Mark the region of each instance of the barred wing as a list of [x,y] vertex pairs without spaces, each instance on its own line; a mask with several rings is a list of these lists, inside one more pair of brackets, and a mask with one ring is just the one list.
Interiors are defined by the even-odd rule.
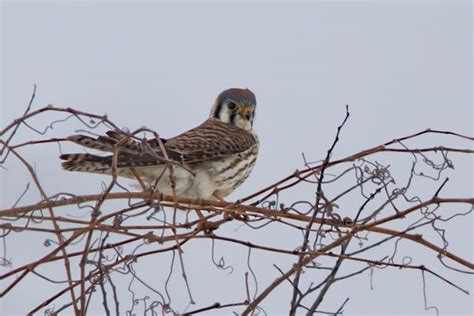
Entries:
[[[231,124],[227,124],[211,118],[199,126],[171,139],[162,139],[168,159],[181,163],[194,163],[209,160],[219,159],[244,152],[253,147],[258,145],[258,140],[253,134]],[[117,167],[121,168],[160,165],[164,163],[164,155],[157,140],[153,139],[142,142],[137,141],[126,134],[108,130],[107,135],[95,138],[84,135],[70,135],[69,140],[85,147],[107,152],[117,152]],[[98,172],[108,172],[112,165],[112,156],[101,156],[89,154],[66,154],[59,157],[67,161],[62,164],[66,170],[75,171]]]

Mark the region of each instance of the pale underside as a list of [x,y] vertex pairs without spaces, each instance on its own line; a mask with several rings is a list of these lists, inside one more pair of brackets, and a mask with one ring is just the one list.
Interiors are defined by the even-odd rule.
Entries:
[[[167,195],[171,195],[176,194],[177,196],[195,199],[219,199],[228,195],[244,182],[251,172],[255,164],[258,148],[258,144],[243,153],[231,157],[192,164],[184,164],[183,167],[176,165],[173,166],[164,164],[150,166],[134,167],[135,172],[141,179],[147,187],[155,187],[155,190]],[[117,168],[117,175],[135,179],[137,178],[130,168]],[[104,173],[111,173],[111,168]],[[172,185],[172,178],[174,182],[174,191]]]
[[[162,164],[149,166],[134,167],[134,172],[129,168],[117,168],[117,175],[120,176],[135,179],[139,176],[142,181],[148,188],[155,187],[155,190],[167,195],[171,195],[175,194],[178,196],[195,199],[217,199],[222,198],[228,195],[247,179],[255,164],[258,148],[258,144],[244,152],[230,157],[190,164],[184,164],[183,166]],[[95,173],[101,173],[112,174],[112,169],[98,169]],[[134,183],[133,187],[140,187],[140,185]],[[174,191],[173,189],[172,182],[174,182]]]

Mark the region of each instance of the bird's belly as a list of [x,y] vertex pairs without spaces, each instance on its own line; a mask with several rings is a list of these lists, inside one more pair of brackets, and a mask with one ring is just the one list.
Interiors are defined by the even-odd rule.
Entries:
[[211,167],[209,169],[210,176],[215,186],[215,191],[220,197],[224,197],[228,195],[244,182],[251,172],[256,162],[256,153],[252,150],[242,154],[212,162],[210,162]]
[[[183,166],[185,167],[175,166],[171,177],[169,168],[164,165],[143,167],[139,168],[140,175],[147,179],[148,184],[152,185],[158,180],[157,190],[167,195],[171,195],[175,194],[180,197],[206,199],[222,198],[233,192],[238,186],[244,182],[251,172],[255,164],[258,150],[258,145],[245,152],[229,157]],[[171,188],[174,181],[174,190]]]
[[157,182],[156,190],[166,195],[171,195],[175,194],[176,196],[194,199],[209,199],[215,191],[215,187],[211,180],[208,170],[198,167],[184,166],[184,168],[179,166],[172,166],[172,173],[169,168],[164,165],[141,167],[138,170],[141,176],[143,176],[150,187],[154,186]]
[[172,167],[172,171],[165,165],[158,165],[156,166],[149,166],[136,168],[138,172],[149,186],[152,187],[156,185],[156,189],[160,192],[167,195],[171,195],[175,194],[181,196],[192,185],[193,179],[193,173],[186,169],[181,167]]

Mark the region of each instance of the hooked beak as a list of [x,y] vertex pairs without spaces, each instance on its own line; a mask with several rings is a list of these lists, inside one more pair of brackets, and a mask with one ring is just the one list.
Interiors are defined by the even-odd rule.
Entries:
[[242,115],[245,116],[249,115],[252,111],[252,106],[248,105],[247,105],[240,107],[237,111],[237,113]]

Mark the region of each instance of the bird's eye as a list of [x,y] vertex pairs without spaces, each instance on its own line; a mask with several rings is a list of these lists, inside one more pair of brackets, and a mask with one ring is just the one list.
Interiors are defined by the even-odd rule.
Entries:
[[228,109],[233,110],[235,109],[237,105],[235,105],[237,104],[233,102],[229,102],[227,106],[228,106]]

